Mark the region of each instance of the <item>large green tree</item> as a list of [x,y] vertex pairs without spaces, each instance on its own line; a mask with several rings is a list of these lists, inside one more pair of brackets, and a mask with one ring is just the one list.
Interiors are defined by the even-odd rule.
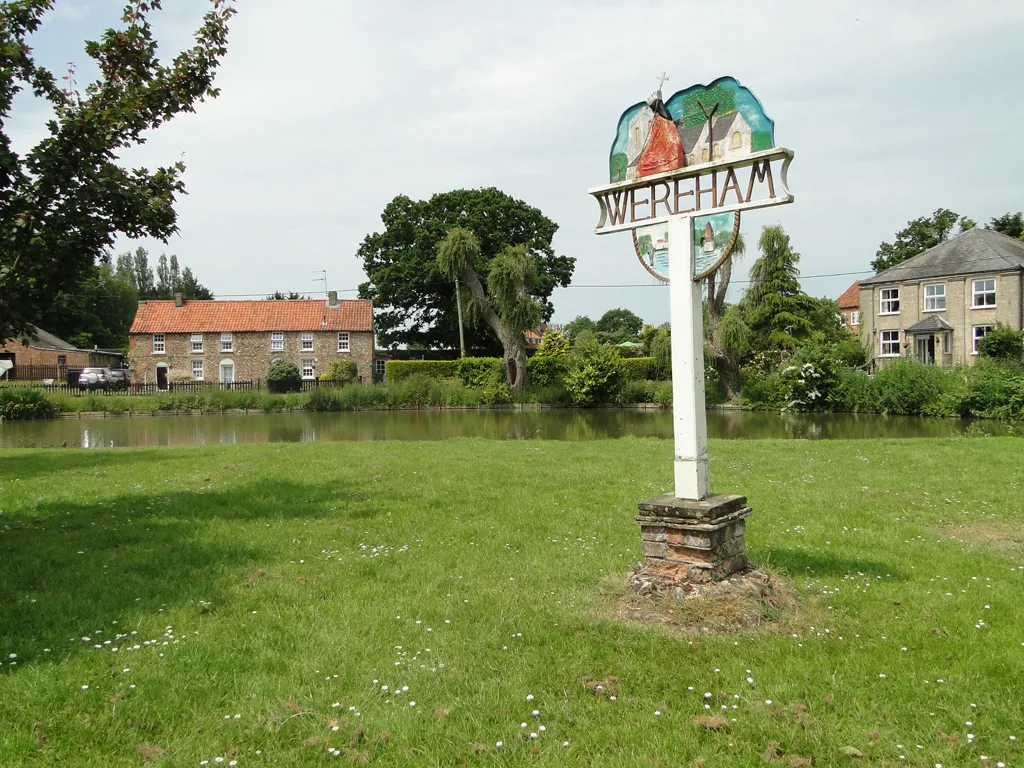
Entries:
[[643,320],[630,310],[623,308],[609,309],[597,322],[595,328],[598,339],[601,343],[618,344],[629,341],[634,342],[639,342],[640,333],[643,328]]
[[895,241],[881,243],[874,259],[871,263],[871,268],[877,272],[890,268],[914,256],[947,240],[952,234],[970,229],[976,226],[976,222],[949,209],[939,208],[930,216],[911,220],[904,229],[896,233]]
[[[445,192],[420,201],[402,195],[393,199],[382,212],[383,231],[367,235],[357,252],[369,280],[360,286],[360,296],[374,301],[375,324],[383,345],[403,343],[428,348],[458,349],[458,316],[454,281],[443,272],[437,261],[437,247],[454,226],[468,229],[480,242],[480,252],[473,266],[483,286],[488,285],[492,260],[510,246],[523,246],[532,258],[537,276],[533,295],[540,303],[542,320],[549,320],[554,310],[549,298],[555,287],[569,285],[576,259],[555,255],[551,242],[558,226],[537,209],[494,188]],[[482,323],[466,327],[466,348],[478,351],[498,352],[502,347],[491,326]]]
[[[30,42],[55,0],[6,0],[0,3],[0,288],[0,340],[35,324],[60,291],[78,282],[112,245],[116,236],[167,238],[177,230],[174,202],[184,190],[182,161],[154,170],[126,167],[119,158],[129,149],[145,141],[144,134],[218,93],[212,82],[225,52],[229,18],[236,12],[228,0],[213,0],[192,44],[168,62],[161,62],[148,16],[162,6],[160,0],[133,0],[126,5],[119,28],[106,30],[97,41],[86,41],[85,52],[99,71],[97,79],[78,91],[71,78],[63,88],[52,72],[35,61]],[[16,103],[29,114],[48,114],[45,137],[22,155],[16,150],[7,129]],[[43,105],[16,98],[24,91],[32,93]]]
[[540,302],[535,298],[537,282],[536,260],[525,245],[508,246],[489,262],[489,284],[484,288],[477,273],[477,265],[481,263],[481,241],[470,231],[460,226],[449,231],[437,248],[437,262],[444,274],[452,279],[458,278],[468,291],[466,304],[483,319],[502,343],[506,379],[511,389],[521,389],[528,384],[524,330],[533,328],[539,322],[542,310]]
[[808,296],[801,290],[797,265],[800,256],[791,248],[790,239],[781,226],[764,226],[759,243],[760,257],[755,262],[750,271],[751,284],[740,303],[746,324],[752,333],[752,342],[756,349],[794,349],[801,340],[809,337],[815,328],[811,316],[816,308]]
[[986,228],[996,231],[1016,239],[1024,240],[1024,213],[1020,212],[1014,213],[1008,213],[1001,216],[992,218]]
[[213,293],[199,282],[189,267],[180,270],[177,258],[174,254],[168,258],[164,253],[159,257],[156,272],[149,266],[149,255],[145,248],[139,247],[133,252],[125,252],[117,255],[114,275],[120,280],[134,287],[140,299],[172,299],[176,293],[182,293],[187,299],[210,300],[214,298]]
[[139,294],[136,289],[116,276],[109,263],[103,262],[88,269],[85,277],[69,290],[60,292],[44,310],[38,326],[81,348],[97,347],[111,349],[127,347],[129,330],[138,305]]

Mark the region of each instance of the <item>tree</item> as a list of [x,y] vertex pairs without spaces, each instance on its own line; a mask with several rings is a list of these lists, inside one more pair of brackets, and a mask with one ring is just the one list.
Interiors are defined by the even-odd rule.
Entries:
[[187,299],[202,300],[214,300],[214,294],[197,280],[189,267],[185,267],[181,274],[181,282],[178,289]]
[[992,230],[999,232],[1013,238],[1024,240],[1024,213],[1020,212],[1013,214],[1008,212],[1002,216],[992,218],[986,228]]
[[[376,327],[384,345],[402,343],[430,348],[458,349],[458,317],[454,282],[443,271],[437,260],[437,247],[453,227],[467,228],[480,242],[480,251],[473,266],[483,286],[489,284],[492,261],[510,246],[524,246],[536,270],[535,297],[540,303],[542,320],[549,320],[554,310],[549,298],[555,287],[569,285],[576,259],[555,255],[551,244],[557,225],[533,207],[494,188],[472,190],[455,190],[418,201],[400,195],[392,200],[382,212],[384,231],[368,235],[357,251],[369,280],[360,286],[360,297],[374,301]],[[496,351],[501,348],[489,325],[469,325],[466,329],[466,348],[481,351]]]
[[762,255],[754,264],[750,272],[751,284],[741,303],[744,319],[751,332],[755,346],[765,349],[793,349],[799,341],[810,336],[815,327],[809,316],[811,309],[809,298],[800,289],[797,265],[800,256],[791,249],[789,237],[780,226],[765,226],[758,244]]
[[618,344],[628,341],[636,342],[643,327],[643,320],[630,310],[622,308],[608,310],[597,322],[595,328],[599,341],[609,344]]
[[535,259],[524,245],[508,246],[490,261],[488,286],[485,290],[475,269],[481,258],[481,241],[470,231],[459,226],[450,230],[437,249],[437,263],[445,276],[460,279],[468,291],[471,301],[463,302],[475,309],[499,339],[502,345],[506,380],[511,390],[523,389],[528,383],[524,330],[536,327],[543,310],[536,296],[538,278]]
[[61,291],[45,309],[39,319],[39,326],[80,348],[92,348],[119,349],[127,346],[129,329],[133,321],[138,303],[138,293],[134,287],[118,278],[109,264],[101,263],[90,268],[83,279],[66,291]]
[[[0,338],[7,338],[33,324],[61,290],[76,283],[112,244],[117,233],[133,237],[150,236],[165,240],[177,230],[174,203],[184,190],[182,161],[154,170],[121,166],[118,156],[146,140],[143,134],[219,93],[211,83],[225,53],[229,18],[236,12],[228,0],[213,0],[192,44],[167,63],[160,62],[148,14],[160,8],[161,0],[130,0],[124,10],[121,29],[109,29],[96,41],[86,42],[85,52],[97,65],[100,78],[78,91],[71,72],[63,89],[54,75],[35,61],[29,42],[54,4],[53,0],[6,0],[0,3],[0,194]],[[47,136],[25,153],[16,153],[6,125],[16,101],[47,116]],[[16,98],[25,89],[46,102],[44,108]]]
[[305,298],[296,292],[290,292],[286,294],[276,290],[274,293],[266,297],[267,300],[299,300]]
[[182,293],[187,299],[210,300],[214,298],[213,293],[199,283],[189,267],[185,267],[179,274],[179,265],[176,255],[159,256],[155,282],[154,271],[149,267],[148,252],[139,246],[134,253],[128,252],[117,255],[115,275],[119,280],[134,287],[138,293],[138,299],[172,299],[176,293]]
[[535,357],[558,357],[567,355],[570,350],[569,340],[561,333],[548,327],[543,334],[542,340],[535,353]]
[[579,314],[575,319],[566,324],[563,328],[563,333],[570,341],[575,342],[579,334],[585,331],[596,332],[596,323],[590,318]]
[[961,232],[976,227],[976,222],[951,210],[939,208],[929,217],[923,217],[910,221],[906,227],[897,233],[893,243],[883,242],[876,253],[876,257],[871,263],[871,268],[877,272],[888,269],[914,256],[947,240],[956,229]]

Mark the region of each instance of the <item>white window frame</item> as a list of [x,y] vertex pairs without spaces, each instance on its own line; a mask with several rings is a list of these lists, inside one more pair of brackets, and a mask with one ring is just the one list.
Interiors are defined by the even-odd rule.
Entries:
[[943,354],[948,355],[952,355],[952,334],[948,332],[943,334]]
[[192,333],[190,337],[190,350],[192,354],[202,354],[204,351],[204,335],[201,333]]
[[374,374],[383,376],[385,374],[386,366],[386,359],[379,358],[374,360]]
[[[896,357],[900,356],[900,331],[897,329],[886,329],[880,331],[879,337],[880,341],[880,357]],[[887,346],[895,351],[886,352]]]
[[[882,288],[879,293],[880,299],[880,315],[896,315],[900,314],[900,288]],[[895,310],[892,308],[895,303]]]
[[837,317],[839,321],[841,327],[847,327],[847,316],[845,311],[841,311],[843,312],[838,313]]
[[166,353],[166,338],[164,333],[154,333],[152,336],[152,353],[161,355]]
[[[218,365],[218,381],[223,384],[225,383],[229,384],[235,382],[235,364],[233,360],[229,359],[222,359]],[[231,377],[230,379],[225,379],[224,375],[225,369],[229,369]]]
[[307,351],[313,351],[314,347],[313,340],[313,332],[302,332],[300,338],[300,351],[306,352]]
[[271,332],[270,337],[270,351],[275,352],[279,352],[284,351],[285,343],[284,332]]
[[[992,331],[993,326],[988,324],[980,324],[972,326],[972,356],[975,356],[979,354],[978,347],[978,342]],[[984,328],[984,332],[979,335],[979,332]]]
[[350,352],[350,336],[349,332],[338,332],[338,352]]
[[852,311],[850,314],[849,326],[860,326],[860,315],[859,311]]
[[232,332],[222,332],[220,335],[220,350],[222,353],[227,352],[234,352],[233,343],[233,336]]
[[305,359],[301,359],[300,364],[300,372],[302,380],[311,380],[315,379],[315,361],[311,358],[307,358]]
[[[946,311],[946,288],[945,283],[924,284],[924,304],[923,311],[926,312]],[[941,293],[936,292],[929,296],[929,289],[940,289]]]
[[[996,278],[992,277],[972,280],[972,309],[992,309],[996,308],[996,289],[997,287]],[[985,297],[991,294],[992,303],[979,303],[979,297]],[[985,288],[979,291],[978,284],[992,283],[991,291]]]
[[205,380],[204,369],[204,360],[196,358],[191,361],[191,370],[194,380],[201,381]]

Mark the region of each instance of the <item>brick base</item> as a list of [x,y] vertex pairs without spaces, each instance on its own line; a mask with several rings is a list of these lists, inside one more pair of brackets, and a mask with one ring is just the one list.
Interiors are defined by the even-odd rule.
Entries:
[[700,583],[720,580],[749,566],[745,552],[745,519],[753,513],[746,505],[746,496],[714,495],[700,501],[677,499],[672,493],[639,502],[636,522],[640,525],[643,550],[645,558],[644,571],[648,574],[678,582]]

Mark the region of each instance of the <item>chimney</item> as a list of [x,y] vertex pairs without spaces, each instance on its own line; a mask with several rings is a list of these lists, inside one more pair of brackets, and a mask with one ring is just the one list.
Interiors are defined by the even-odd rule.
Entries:
[[183,293],[174,293],[174,306],[177,308],[181,308],[185,303],[185,297]]
[[338,299],[337,291],[328,291],[327,308],[336,308],[339,306]]

